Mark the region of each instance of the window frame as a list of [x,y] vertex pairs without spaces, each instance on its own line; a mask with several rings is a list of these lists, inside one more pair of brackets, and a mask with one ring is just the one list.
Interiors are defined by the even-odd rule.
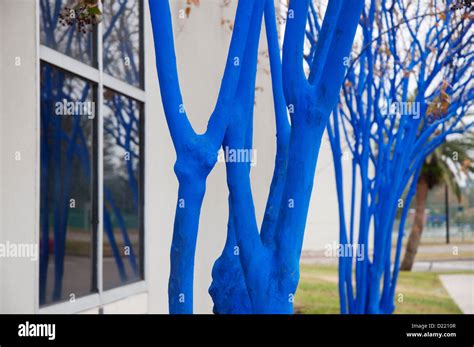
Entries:
[[[96,115],[93,126],[93,178],[92,187],[93,197],[92,201],[93,211],[92,229],[93,256],[93,282],[96,292],[81,296],[72,301],[64,301],[43,305],[39,304],[39,276],[36,278],[36,313],[45,314],[78,313],[84,311],[95,309],[101,310],[102,306],[135,295],[148,292],[146,277],[145,230],[145,172],[146,144],[145,135],[146,85],[145,81],[146,57],[144,46],[146,41],[145,18],[146,1],[139,0],[139,15],[140,45],[139,57],[141,64],[141,86],[137,87],[109,75],[104,71],[103,60],[103,22],[99,23],[96,33],[93,37],[94,42],[96,67],[90,66],[40,43],[40,25],[41,17],[40,0],[36,0],[37,58],[37,79],[38,97],[37,118],[41,117],[40,108],[40,71],[42,63],[46,63],[64,71],[73,74],[94,84],[96,108]],[[104,93],[105,88],[137,101],[140,106],[139,128],[140,143],[139,162],[139,221],[140,225],[139,234],[139,262],[140,280],[122,285],[108,290],[103,290],[103,254],[104,230],[103,219],[104,189],[103,144],[104,134],[103,123]],[[36,268],[39,275],[39,261]],[[38,232],[37,237],[38,245],[40,236]],[[38,200],[37,205],[39,210],[40,204]],[[39,227],[39,218],[37,223]]]

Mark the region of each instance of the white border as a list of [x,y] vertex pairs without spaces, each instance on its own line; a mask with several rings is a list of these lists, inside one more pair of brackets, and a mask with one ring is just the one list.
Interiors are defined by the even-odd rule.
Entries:
[[[104,73],[101,60],[102,54],[101,50],[102,44],[102,40],[99,40],[98,46],[99,54],[98,61],[99,68],[94,68],[46,46],[40,45],[39,51],[40,59],[41,60],[56,66],[95,83],[99,84],[103,81],[102,85],[143,103],[145,102],[145,91]],[[102,24],[97,31],[101,31]]]
[[100,74],[98,70],[86,64],[72,58],[53,49],[43,45],[40,45],[40,60],[44,61],[68,71],[95,83],[99,83],[99,76]]

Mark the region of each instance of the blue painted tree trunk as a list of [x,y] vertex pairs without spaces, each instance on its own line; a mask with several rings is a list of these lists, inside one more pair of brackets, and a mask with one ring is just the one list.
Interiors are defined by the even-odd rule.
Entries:
[[193,289],[194,259],[200,212],[205,190],[206,179],[217,160],[217,154],[222,142],[229,118],[230,111],[234,106],[234,99],[240,74],[245,67],[242,61],[247,53],[246,46],[247,38],[251,36],[250,23],[253,19],[254,3],[258,5],[258,0],[239,1],[227,61],[219,95],[205,135],[196,135],[187,117],[181,95],[177,72],[170,8],[168,1],[149,0],[156,52],[156,62],[163,104],[166,118],[177,155],[175,170],[179,185],[178,197],[171,251],[171,265],[169,285],[169,313],[193,313]]
[[[283,63],[280,59],[273,1],[239,1],[228,58],[220,93],[206,133],[200,137],[195,134],[184,112],[179,112],[183,105],[177,76],[169,2],[150,0],[158,74],[166,117],[177,155],[175,170],[179,184],[178,200],[171,252],[171,272],[169,286],[169,304],[171,313],[192,313],[193,268],[200,209],[205,190],[205,180],[215,163],[218,149],[222,146],[237,150],[252,149],[254,95],[259,38],[264,9],[270,57],[277,132],[277,154],[274,172],[262,230],[257,227],[250,182],[250,163],[226,162],[227,182],[229,190],[229,216],[227,241],[222,255],[215,264],[210,292],[215,302],[215,313],[292,313],[294,298],[299,279],[299,263],[308,209],[322,136],[332,110],[336,102],[345,73],[344,58],[349,55],[363,4],[362,0],[345,1],[337,0],[330,1],[311,66],[310,80],[306,78],[303,68],[303,50],[308,13],[309,1],[291,1],[288,14],[283,51]],[[233,65],[236,56],[241,63],[237,66]],[[291,128],[288,123],[287,111],[291,118]]]
[[[364,9],[361,21],[362,40],[359,51],[349,60],[348,70],[339,105],[333,111],[332,121],[327,126],[333,155],[339,210],[340,243],[342,247],[355,246],[363,252],[361,259],[356,258],[357,251],[339,258],[339,291],[342,313],[393,313],[396,301],[403,302],[403,296],[395,297],[405,225],[411,201],[415,192],[417,179],[425,158],[449,136],[467,131],[473,126],[472,120],[463,121],[473,103],[472,78],[469,66],[473,64],[471,23],[464,15],[450,10],[450,1],[435,10],[445,14],[445,20],[430,15],[433,8],[417,3],[409,11],[408,1],[380,2],[374,0]],[[345,203],[343,158],[351,158],[350,214],[346,216]],[[398,230],[393,231],[397,215],[400,215]],[[373,229],[373,244],[368,236]],[[356,208],[356,196],[359,196],[359,208]],[[396,44],[403,39],[405,46]],[[360,225],[355,225],[356,214]],[[393,240],[396,246],[392,252]],[[352,284],[355,279],[355,292]]]

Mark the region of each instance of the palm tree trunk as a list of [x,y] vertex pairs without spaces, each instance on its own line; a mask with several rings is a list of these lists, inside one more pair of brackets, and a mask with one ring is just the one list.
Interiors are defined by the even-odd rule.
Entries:
[[405,254],[401,265],[400,270],[405,271],[411,271],[413,265],[420,241],[423,230],[425,217],[425,208],[428,195],[429,188],[426,179],[422,176],[420,176],[417,185],[415,200],[416,206],[413,226],[407,242]]

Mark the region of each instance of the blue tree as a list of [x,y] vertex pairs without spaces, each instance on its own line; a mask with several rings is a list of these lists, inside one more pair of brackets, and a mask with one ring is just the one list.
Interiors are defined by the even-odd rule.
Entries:
[[[206,132],[201,135],[196,134],[187,117],[180,90],[177,72],[170,7],[168,1],[149,0],[154,35],[157,67],[163,105],[167,122],[176,152],[177,158],[174,169],[179,183],[179,188],[171,252],[171,266],[169,284],[169,305],[171,313],[191,313],[193,306],[193,287],[194,259],[200,212],[205,190],[206,179],[217,160],[217,153],[221,145],[227,126],[241,72],[250,65],[244,63],[250,54],[245,50],[248,37],[260,35],[255,33],[257,13],[253,14],[254,0],[240,1],[237,10],[233,33],[221,86],[214,110],[211,115]],[[249,30],[253,23],[253,30]]]
[[[339,257],[339,293],[342,313],[392,313],[394,309],[394,298],[399,269],[401,249],[406,219],[420,170],[426,157],[431,153],[449,136],[465,132],[474,124],[468,115],[472,108],[474,94],[472,88],[473,39],[472,20],[469,10],[452,10],[453,1],[412,2],[403,0],[381,1],[372,0],[364,10],[361,21],[361,37],[357,41],[359,48],[348,63],[348,70],[339,102],[328,125],[328,132],[333,154],[339,209],[341,249],[348,249],[357,242],[363,257],[357,257],[354,251]],[[342,160],[349,157],[352,163],[349,215],[346,214],[343,168]],[[392,232],[398,214],[400,222],[392,241]],[[392,242],[396,247],[392,253]]]
[[[250,184],[250,163],[226,162],[229,196],[229,216],[227,240],[223,253],[214,266],[213,281],[210,291],[215,304],[214,311],[218,313],[289,313],[293,311],[293,299],[299,279],[299,262],[307,214],[321,139],[332,109],[336,103],[345,72],[343,61],[350,51],[363,4],[362,0],[344,1],[330,0],[310,67],[311,73],[307,79],[303,66],[303,50],[309,5],[309,1],[291,1],[287,18],[282,63],[280,58],[273,1],[239,1],[227,63],[218,99],[205,135],[196,135],[186,117],[177,76],[169,1],[149,0],[155,43],[157,68],[165,114],[177,155],[175,170],[179,183],[179,188],[171,255],[171,272],[169,286],[170,313],[192,313],[192,290],[194,257],[200,210],[205,190],[206,178],[217,160],[217,152],[222,145],[239,151],[252,148],[254,91],[257,61],[257,52],[264,6],[272,78],[277,134],[277,152],[274,173],[262,228],[257,226]],[[288,121],[288,111],[291,118],[291,126]]]

